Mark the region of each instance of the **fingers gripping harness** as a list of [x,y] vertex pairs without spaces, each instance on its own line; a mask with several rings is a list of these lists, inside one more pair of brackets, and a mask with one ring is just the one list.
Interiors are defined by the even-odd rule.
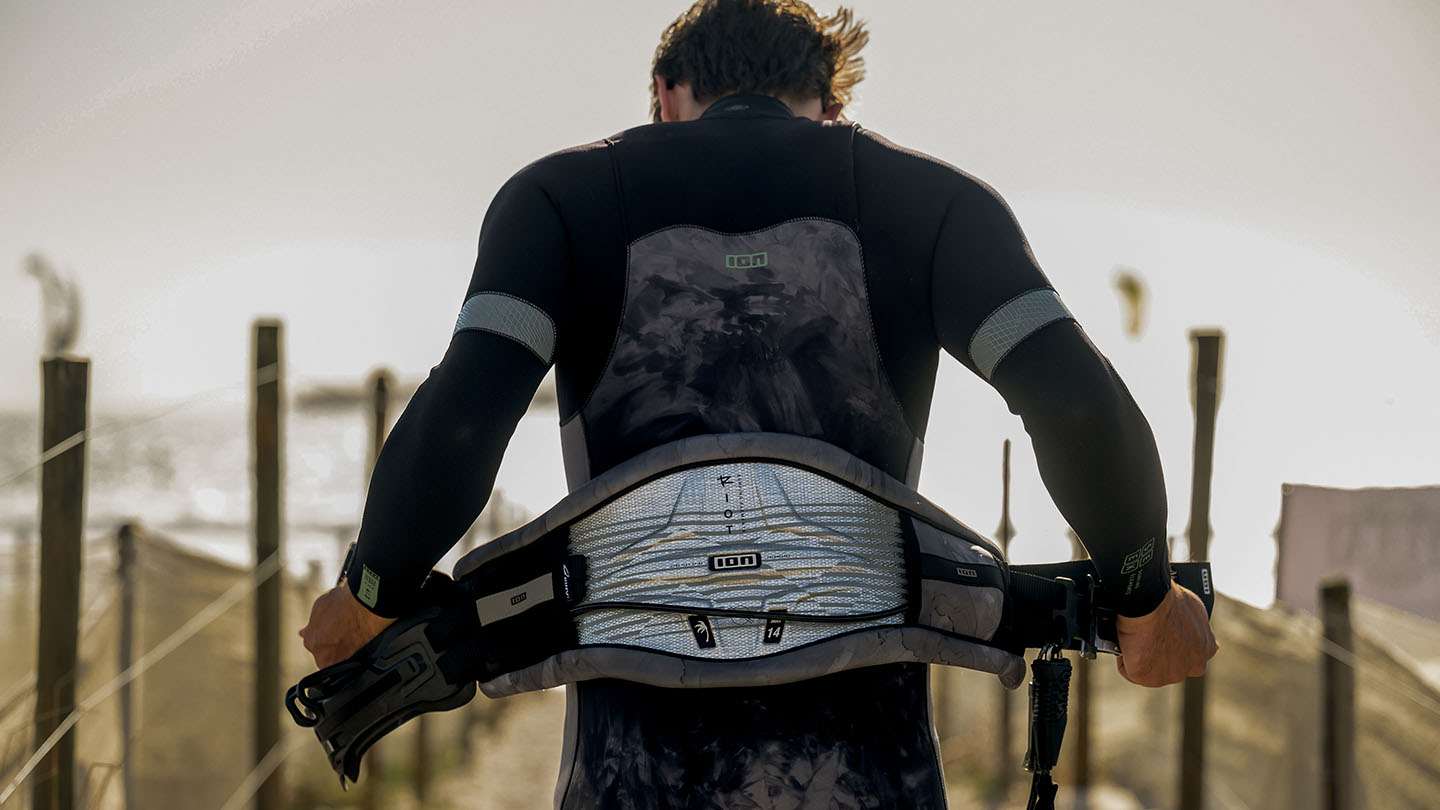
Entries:
[[477,690],[463,639],[479,625],[469,619],[468,605],[455,601],[464,594],[446,577],[427,579],[425,594],[429,605],[417,613],[398,620],[345,661],[308,675],[287,691],[285,705],[298,726],[313,728],[342,784],[357,781],[361,757],[376,741],[409,719],[423,713],[458,708],[473,699]]

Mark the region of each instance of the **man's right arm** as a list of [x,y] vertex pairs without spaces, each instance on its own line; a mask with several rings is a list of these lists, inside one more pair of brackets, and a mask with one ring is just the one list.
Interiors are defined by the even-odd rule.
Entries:
[[998,391],[1031,437],[1042,478],[1055,503],[1087,549],[1100,574],[1100,597],[1118,611],[1121,649],[1120,672],[1134,682],[1153,687],[1203,673],[1206,661],[1218,650],[1199,599],[1170,581],[1166,538],[1166,498],[1160,461],[1151,429],[1118,374],[1081,329],[1038,266],[1010,210],[990,187],[956,172],[954,196],[937,240],[931,281],[932,311],[938,340],[943,347]]
[[320,597],[301,636],[321,667],[347,657],[387,625],[392,618],[413,611],[423,581],[435,563],[462,536],[487,502],[509,439],[553,359],[563,317],[569,268],[568,243],[560,216],[531,171],[522,171],[497,194],[482,226],[475,270],[446,354],[408,404],[383,447],[371,480],[355,554],[345,574],[346,584]]
[[518,173],[498,192],[482,224],[475,267],[446,355],[411,401],[384,445],[371,481],[355,557],[346,576],[354,595],[371,610],[386,617],[405,613],[432,565],[464,534],[488,499],[508,441],[553,359],[564,308],[569,267],[568,246],[563,221],[531,168]]

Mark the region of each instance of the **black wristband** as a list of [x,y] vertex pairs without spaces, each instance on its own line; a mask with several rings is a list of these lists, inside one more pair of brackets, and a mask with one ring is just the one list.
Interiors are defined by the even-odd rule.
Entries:
[[1118,614],[1129,617],[1139,617],[1154,611],[1163,600],[1171,585],[1168,549],[1166,542],[1158,538],[1152,538],[1131,551],[1124,559],[1118,573],[1112,577],[1102,572],[1102,600],[1113,606]]

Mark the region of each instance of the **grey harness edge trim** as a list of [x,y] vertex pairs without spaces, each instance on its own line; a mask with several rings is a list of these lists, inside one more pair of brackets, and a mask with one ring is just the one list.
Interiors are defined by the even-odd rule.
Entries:
[[943,529],[981,541],[997,560],[1004,559],[1003,554],[988,540],[898,480],[840,448],[820,440],[792,434],[754,432],[704,435],[677,440],[651,449],[620,464],[581,486],[533,521],[476,548],[459,559],[453,569],[453,577],[458,581],[490,560],[520,548],[581,517],[598,506],[655,476],[698,464],[756,458],[772,462],[792,463],[833,477],[899,509],[906,510]]
[[1016,689],[1025,676],[1025,659],[1006,651],[915,626],[893,626],[855,632],[785,653],[786,666],[766,672],[751,660],[709,660],[681,658],[663,653],[616,647],[587,647],[563,651],[537,663],[480,683],[481,692],[493,699],[598,678],[615,678],[661,687],[713,688],[773,685],[801,681],[846,670],[891,663],[933,663],[967,668],[996,675],[1007,689]]

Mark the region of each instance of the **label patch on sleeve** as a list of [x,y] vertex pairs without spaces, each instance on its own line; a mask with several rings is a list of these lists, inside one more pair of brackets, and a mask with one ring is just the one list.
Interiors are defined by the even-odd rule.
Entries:
[[1120,574],[1128,574],[1141,568],[1153,559],[1154,551],[1154,539],[1152,538],[1145,545],[1125,557]]
[[362,571],[361,580],[357,595],[361,602],[368,607],[374,608],[378,599],[379,579],[378,575],[362,563]]

